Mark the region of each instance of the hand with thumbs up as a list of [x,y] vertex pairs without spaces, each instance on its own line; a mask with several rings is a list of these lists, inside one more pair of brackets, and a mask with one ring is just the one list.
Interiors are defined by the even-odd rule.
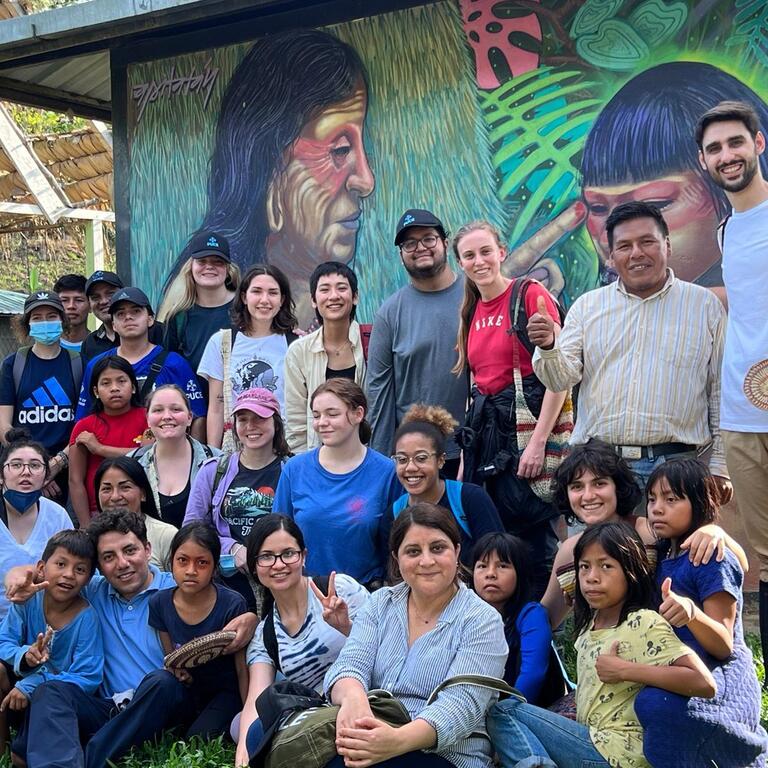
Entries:
[[626,681],[625,672],[628,663],[620,657],[619,652],[620,645],[619,641],[614,641],[608,653],[599,655],[596,660],[596,672],[600,680],[605,683],[616,683]]
[[556,325],[549,313],[547,309],[546,302],[543,296],[537,297],[537,312],[528,318],[527,333],[530,341],[537,346],[544,349],[550,349],[554,346],[555,338],[555,329]]
[[661,592],[662,602],[658,611],[661,616],[665,619],[674,627],[682,627],[687,625],[694,619],[696,612],[696,607],[693,601],[689,598],[676,594],[672,589],[672,579],[668,576],[663,582],[661,586]]
[[27,665],[31,668],[37,667],[48,661],[50,654],[50,644],[53,634],[52,628],[48,627],[45,634],[39,633],[35,642],[28,649],[25,654],[25,660]]
[[321,604],[323,611],[323,620],[328,624],[333,627],[346,636],[350,633],[352,624],[350,619],[346,602],[341,598],[336,595],[335,584],[336,571],[329,575],[328,594],[326,595],[319,589],[312,579],[310,579],[310,587]]

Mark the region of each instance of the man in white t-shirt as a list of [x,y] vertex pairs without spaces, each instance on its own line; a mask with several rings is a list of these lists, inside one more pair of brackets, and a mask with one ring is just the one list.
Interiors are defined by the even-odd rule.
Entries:
[[726,459],[737,501],[750,542],[758,554],[760,569],[760,631],[764,658],[768,658],[768,184],[760,167],[760,157],[765,149],[766,141],[753,106],[741,102],[724,101],[708,111],[699,119],[696,131],[700,162],[715,184],[724,190],[734,210],[720,226],[719,237],[723,254],[723,273],[729,308],[729,318],[725,344],[722,379],[721,431],[725,445]]

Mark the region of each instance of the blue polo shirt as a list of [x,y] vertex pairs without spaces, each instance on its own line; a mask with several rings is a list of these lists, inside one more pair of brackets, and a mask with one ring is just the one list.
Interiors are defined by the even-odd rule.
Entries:
[[158,632],[148,624],[150,598],[158,591],[177,586],[171,573],[161,571],[152,564],[149,568],[153,578],[149,586],[129,600],[122,597],[103,576],[95,574],[83,592],[97,614],[102,632],[104,648],[104,676],[100,692],[109,699],[113,694],[137,688],[144,677],[154,670],[163,668],[164,655]]

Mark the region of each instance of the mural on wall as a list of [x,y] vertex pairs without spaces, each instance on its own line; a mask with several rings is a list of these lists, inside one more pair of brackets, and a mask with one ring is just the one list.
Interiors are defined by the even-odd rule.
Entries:
[[395,222],[406,207],[430,207],[454,230],[472,218],[485,217],[501,229],[511,250],[505,267],[510,275],[529,273],[542,280],[568,304],[582,292],[612,280],[603,228],[610,209],[625,200],[647,200],[660,206],[670,227],[673,268],[680,277],[717,289],[723,285],[714,227],[726,210],[726,200],[698,165],[692,129],[699,114],[725,97],[751,101],[768,127],[762,72],[768,64],[768,12],[757,0],[450,0],[324,28],[280,33],[251,42],[129,67],[131,258],[136,281],[158,298],[175,287],[189,237],[202,228],[223,231],[241,268],[260,261],[274,262],[290,276],[304,321],[311,315],[306,295],[308,276],[319,261],[334,259],[351,264],[361,279],[360,317],[370,320],[377,306],[407,278],[392,242]]

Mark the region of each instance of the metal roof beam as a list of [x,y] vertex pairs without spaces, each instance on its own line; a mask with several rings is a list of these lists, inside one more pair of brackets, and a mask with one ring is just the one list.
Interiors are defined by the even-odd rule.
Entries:
[[71,109],[77,112],[82,117],[110,122],[112,118],[111,103],[92,98],[87,96],[61,91],[37,84],[0,77],[0,99],[11,101],[22,104],[62,112],[66,112]]

